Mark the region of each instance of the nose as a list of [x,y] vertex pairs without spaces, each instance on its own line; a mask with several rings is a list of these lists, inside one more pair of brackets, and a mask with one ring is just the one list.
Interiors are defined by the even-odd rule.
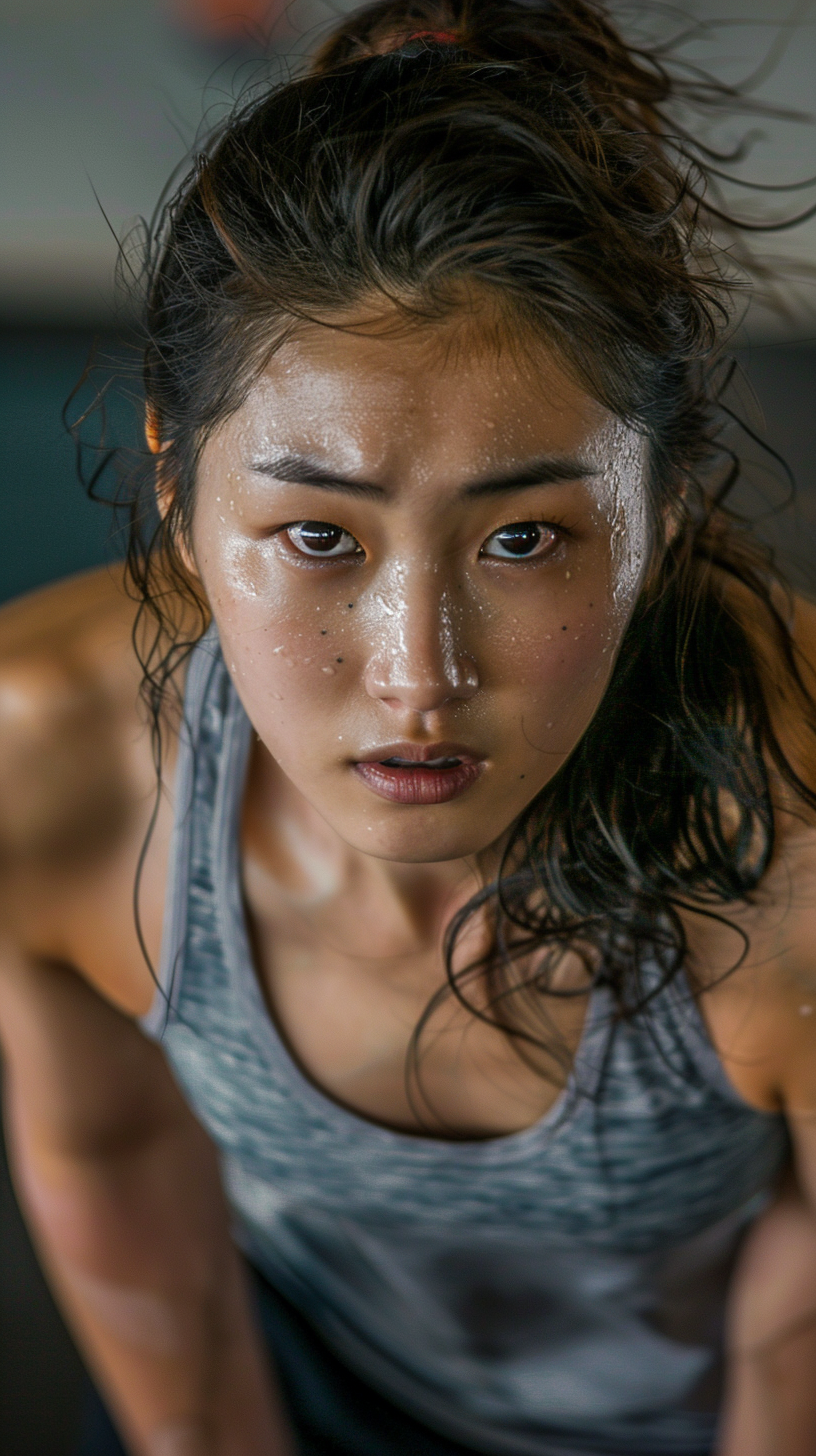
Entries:
[[448,587],[440,588],[433,571],[426,568],[408,577],[403,573],[389,586],[376,592],[377,639],[365,674],[365,685],[369,695],[394,707],[429,714],[453,701],[470,699],[480,687],[476,664],[461,642],[461,613],[455,612]]

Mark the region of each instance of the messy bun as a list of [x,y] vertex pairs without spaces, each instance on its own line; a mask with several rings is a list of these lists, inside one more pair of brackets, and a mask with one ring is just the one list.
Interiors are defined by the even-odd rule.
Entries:
[[[650,447],[646,493],[654,521],[675,520],[676,535],[657,551],[601,709],[566,765],[521,816],[498,883],[484,892],[496,915],[496,948],[471,974],[489,978],[497,1020],[518,1032],[510,989],[529,950],[580,946],[611,986],[622,1014],[637,1012],[647,994],[645,968],[657,961],[664,981],[675,975],[686,953],[679,904],[717,904],[752,894],[773,850],[770,766],[804,802],[815,804],[777,739],[755,652],[725,601],[725,582],[737,579],[774,642],[789,693],[813,722],[769,563],[727,514],[726,497],[740,471],[720,446],[716,364],[737,284],[716,230],[738,225],[719,208],[702,152],[669,114],[677,99],[702,99],[709,109],[738,101],[725,86],[676,81],[662,59],[626,45],[601,5],[583,0],[380,0],[338,24],[305,75],[252,96],[217,133],[162,216],[150,268],[144,377],[148,404],[163,444],[162,475],[176,486],[171,512],[145,541],[147,475],[134,487],[130,571],[144,605],[139,641],[148,698],[157,721],[176,665],[202,627],[206,611],[177,551],[191,524],[198,458],[209,433],[238,406],[270,353],[300,319],[327,321],[355,310],[397,309],[421,322],[443,317],[461,305],[462,285],[490,293],[510,327],[534,331],[597,399],[644,434]],[[198,627],[182,624],[178,603],[197,603]],[[467,980],[450,974],[456,993],[467,1000]],[[466,910],[452,926],[448,957],[465,920]],[[535,989],[547,990],[546,955]]]

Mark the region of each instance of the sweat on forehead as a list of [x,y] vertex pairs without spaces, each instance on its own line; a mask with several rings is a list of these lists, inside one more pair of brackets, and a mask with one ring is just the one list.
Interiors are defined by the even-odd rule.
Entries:
[[517,352],[485,346],[448,350],[440,327],[402,332],[397,339],[388,333],[311,326],[283,343],[251,386],[226,433],[245,465],[257,464],[271,476],[274,460],[299,457],[325,473],[380,480],[385,487],[408,482],[413,472],[436,472],[452,486],[475,486],[482,478],[517,477],[532,470],[531,483],[544,479],[536,471],[537,461],[566,462],[561,475],[606,477],[610,471],[630,482],[643,467],[643,439],[585,392],[549,349]]

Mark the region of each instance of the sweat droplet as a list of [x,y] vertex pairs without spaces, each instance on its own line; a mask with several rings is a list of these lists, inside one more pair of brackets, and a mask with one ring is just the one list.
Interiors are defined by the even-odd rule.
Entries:
[[331,666],[325,666],[322,668],[322,672],[328,675],[335,675],[335,668]]

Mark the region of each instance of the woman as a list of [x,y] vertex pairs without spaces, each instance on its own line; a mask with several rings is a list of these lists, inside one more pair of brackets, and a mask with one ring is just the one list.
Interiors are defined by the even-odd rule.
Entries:
[[787,1456],[815,1449],[811,1381],[816,1179],[816,968],[814,964],[814,609],[787,600],[761,556],[729,520],[712,369],[729,294],[683,146],[666,138],[671,84],[654,64],[628,50],[594,4],[384,0],[340,25],[307,76],[257,98],[226,125],[168,210],[150,285],[145,375],[152,470],[134,497],[129,592],[107,572],[55,587],[6,610],[2,623],[4,952],[0,1013],[8,1071],[8,1120],[18,1181],[46,1267],[129,1449],[150,1456],[303,1452]]

